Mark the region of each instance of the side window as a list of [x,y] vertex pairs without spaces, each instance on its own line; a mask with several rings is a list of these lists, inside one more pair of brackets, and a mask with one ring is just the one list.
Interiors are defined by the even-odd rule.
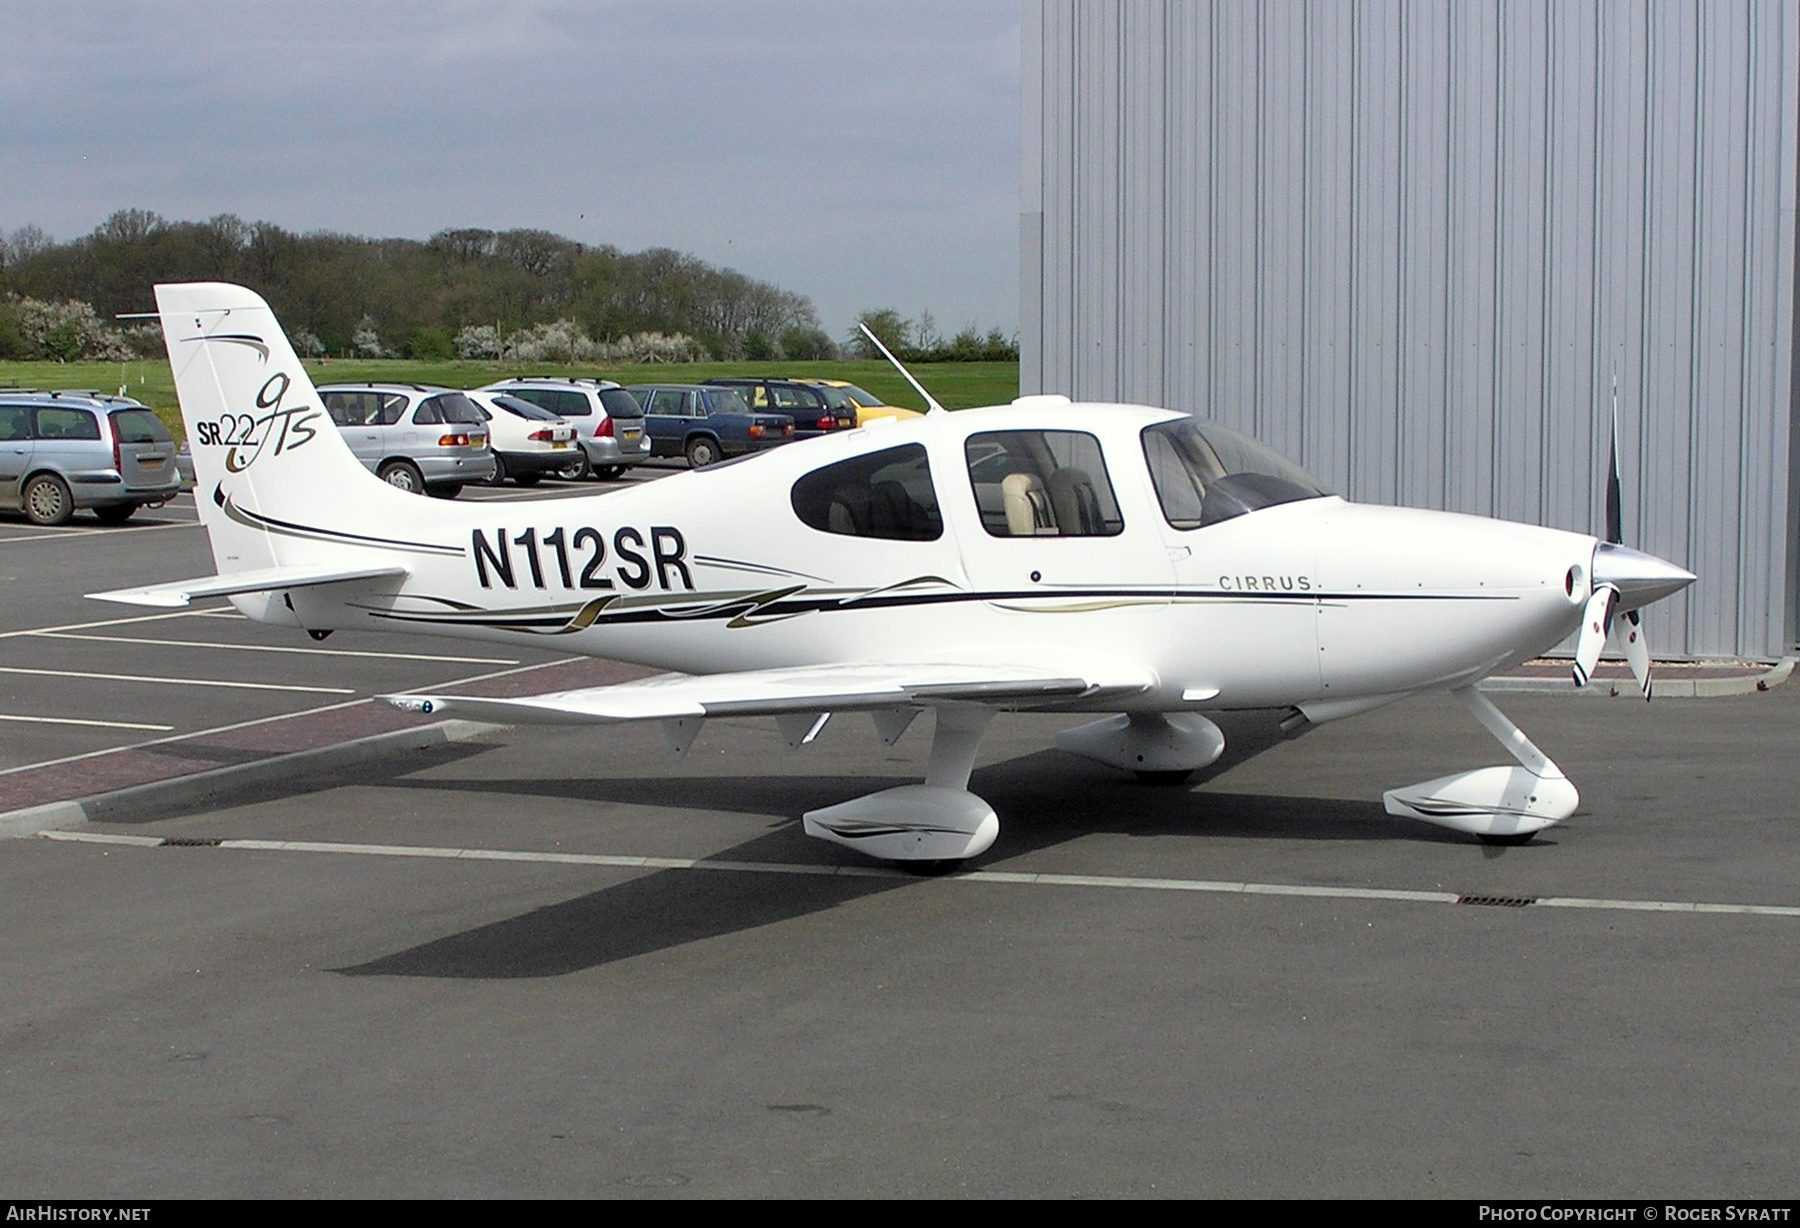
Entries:
[[378,411],[371,421],[384,425],[394,425],[399,421],[408,404],[408,398],[398,393],[380,394]]
[[552,394],[554,401],[545,407],[566,418],[584,418],[593,416],[589,399],[584,393],[572,391],[559,391]]
[[39,440],[100,440],[98,421],[93,414],[81,410],[57,408],[39,408],[36,412],[36,435]]
[[431,398],[423,401],[413,415],[412,420],[416,425],[431,425],[443,423],[444,419],[441,406],[438,398]]
[[1067,537],[1110,536],[1122,533],[1123,525],[1097,438],[1080,431],[1011,431],[982,433],[971,436],[965,444],[965,458],[984,529],[995,537]]
[[678,391],[666,389],[659,389],[651,391],[645,408],[647,413],[663,416],[672,416],[681,414],[681,396]]
[[19,441],[29,439],[30,435],[29,418],[29,409],[22,407],[0,407],[0,441]]
[[775,385],[772,390],[774,408],[778,410],[798,409],[810,412],[817,410],[819,399],[811,391],[789,386]]
[[922,445],[909,444],[825,466],[798,479],[791,491],[791,503],[801,522],[816,530],[839,535],[902,541],[931,541],[942,537],[942,521],[925,451]]

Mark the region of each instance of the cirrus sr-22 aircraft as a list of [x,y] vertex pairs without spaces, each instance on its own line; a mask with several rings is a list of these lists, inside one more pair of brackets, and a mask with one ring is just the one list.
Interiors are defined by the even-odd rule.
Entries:
[[515,724],[658,721],[681,752],[709,716],[773,715],[793,746],[810,741],[831,713],[864,710],[890,744],[924,708],[936,714],[926,779],[806,813],[804,831],[882,859],[949,864],[983,853],[999,833],[996,813],[967,787],[984,727],[1002,710],[1098,714],[1057,736],[1059,748],[1156,780],[1181,780],[1224,751],[1219,712],[1273,709],[1289,732],[1427,691],[1450,690],[1517,760],[1388,791],[1386,809],[1500,842],[1518,842],[1573,813],[1578,793],[1553,762],[1475,689],[1479,680],[1577,634],[1574,676],[1582,684],[1614,633],[1648,697],[1649,661],[1636,611],[1695,579],[1676,565],[1617,544],[1616,449],[1607,538],[1456,514],[1349,503],[1256,441],[1180,411],[1033,396],[988,409],[929,413],[917,420],[832,436],[590,497],[459,506],[402,493],[367,473],[340,436],[266,302],[246,288],[201,282],[155,289],[218,576],[94,596],[162,607],[222,595],[252,619],[324,635],[343,628],[547,644],[680,673],[625,684],[501,699],[448,694],[388,696],[402,710]]

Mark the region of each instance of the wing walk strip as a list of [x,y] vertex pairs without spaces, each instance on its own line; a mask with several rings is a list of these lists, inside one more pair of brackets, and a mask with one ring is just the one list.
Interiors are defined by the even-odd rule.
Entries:
[[[79,831],[44,831],[39,839],[152,848],[200,846],[235,850],[572,865],[627,869],[782,874],[822,877],[880,878],[918,883],[939,882],[1168,891],[1212,894],[1457,905],[1489,898],[1452,892],[1118,876],[1015,872],[992,870],[953,872],[931,881],[895,867],[851,865],[837,866],[681,858],[254,839],[195,840]],[[1539,897],[1521,901],[1529,906],[1583,910],[1710,914],[1800,918],[1800,906],[1566,897]]]

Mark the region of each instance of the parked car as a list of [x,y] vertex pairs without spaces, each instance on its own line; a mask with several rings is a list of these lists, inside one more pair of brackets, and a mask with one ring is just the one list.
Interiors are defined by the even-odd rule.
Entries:
[[645,424],[654,456],[685,456],[692,467],[699,468],[729,457],[756,452],[792,440],[797,433],[793,419],[785,414],[752,412],[736,389],[692,384],[633,385],[627,390],[643,407]]
[[568,421],[575,428],[580,451],[563,475],[577,480],[593,476],[610,481],[651,455],[650,442],[643,429],[642,412],[637,402],[616,382],[585,377],[517,377],[487,385],[478,391],[502,392],[534,404]]
[[159,506],[181,491],[174,438],[153,411],[135,400],[87,391],[49,392],[22,389],[0,391],[0,506],[22,510],[33,523],[47,526],[65,524],[77,509],[91,509],[104,524],[122,524],[142,506]]
[[847,403],[855,413],[858,427],[880,419],[906,420],[924,416],[917,411],[887,404],[870,392],[847,381],[812,377],[793,377],[792,382],[818,387],[823,390],[832,409],[840,409]]
[[324,386],[317,389],[326,409],[357,458],[381,479],[402,490],[453,499],[466,484],[490,481],[496,469],[488,425],[477,406],[461,391],[422,385],[373,382]]
[[535,485],[544,475],[565,472],[579,451],[573,426],[549,410],[507,394],[474,390],[466,394],[487,421],[495,460],[494,485],[510,479],[522,486]]
[[809,438],[840,430],[854,429],[858,423],[853,407],[833,408],[823,389],[791,380],[754,377],[725,377],[704,381],[708,384],[734,388],[741,394],[752,410],[787,414],[794,419],[796,438]]

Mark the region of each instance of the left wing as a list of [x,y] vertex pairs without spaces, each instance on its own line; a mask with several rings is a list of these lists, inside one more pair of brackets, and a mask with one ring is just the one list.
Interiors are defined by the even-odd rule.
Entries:
[[944,663],[902,665],[861,663],[699,675],[666,675],[631,683],[511,698],[440,695],[394,695],[383,697],[401,710],[468,717],[504,723],[591,723],[745,715],[776,715],[890,708],[962,702],[1003,707],[1142,691],[1155,681],[1146,673],[1109,671],[1105,677],[1078,676],[1056,670],[1004,665],[990,666]]

